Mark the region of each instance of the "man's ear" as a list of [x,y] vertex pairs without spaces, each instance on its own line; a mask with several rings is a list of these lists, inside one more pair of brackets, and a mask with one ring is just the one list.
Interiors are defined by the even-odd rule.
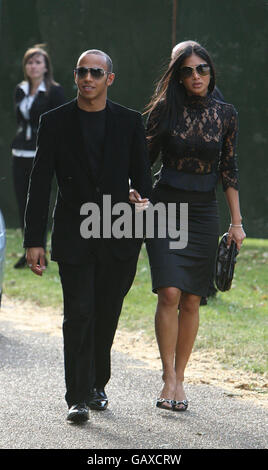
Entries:
[[111,86],[113,83],[115,78],[115,74],[113,73],[109,73],[109,75],[108,75],[106,83],[107,83],[107,86]]

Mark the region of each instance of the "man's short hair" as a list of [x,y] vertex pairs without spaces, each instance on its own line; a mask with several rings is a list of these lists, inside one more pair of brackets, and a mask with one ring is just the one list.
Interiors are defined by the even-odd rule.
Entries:
[[78,63],[82,56],[89,54],[92,54],[104,56],[106,60],[107,66],[107,70],[108,72],[112,72],[113,70],[113,64],[111,59],[109,55],[104,52],[100,50],[94,49],[90,49],[92,50],[88,50],[81,54],[81,55],[78,60]]

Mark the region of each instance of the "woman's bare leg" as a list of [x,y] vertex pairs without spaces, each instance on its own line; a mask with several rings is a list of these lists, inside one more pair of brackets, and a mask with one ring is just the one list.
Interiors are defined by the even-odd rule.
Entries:
[[170,399],[173,400],[175,395],[176,387],[175,356],[178,332],[178,306],[180,299],[181,292],[178,288],[170,287],[168,288],[164,288],[158,289],[158,302],[155,319],[155,328],[158,345],[162,362],[164,386],[160,395],[160,398]]
[[178,331],[176,350],[175,370],[176,372],[176,385],[175,400],[179,401],[186,400],[186,397],[183,386],[184,376],[185,369],[192,351],[198,330],[199,324],[199,306],[201,297],[191,294],[184,293],[181,295],[179,308]]

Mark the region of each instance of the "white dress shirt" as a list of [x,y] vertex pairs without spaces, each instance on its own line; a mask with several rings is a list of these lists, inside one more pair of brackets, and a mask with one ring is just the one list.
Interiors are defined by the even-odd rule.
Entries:
[[[34,100],[39,92],[39,91],[46,92],[46,86],[44,81],[41,82],[39,86],[34,95],[29,95],[30,87],[29,82],[25,81],[18,86],[23,90],[25,96],[20,103],[19,107],[22,114],[26,120],[29,120],[30,114],[30,110],[32,106]],[[27,157],[32,158],[36,156],[36,151],[32,150],[12,149],[13,156],[20,157]],[[26,140],[30,140],[32,135],[32,129],[30,124],[28,121],[26,129]]]

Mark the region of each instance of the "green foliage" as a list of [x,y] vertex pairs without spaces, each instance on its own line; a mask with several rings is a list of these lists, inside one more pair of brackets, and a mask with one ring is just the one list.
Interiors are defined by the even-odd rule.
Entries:
[[[13,99],[14,88],[23,78],[21,62],[26,49],[36,43],[46,43],[52,61],[55,80],[63,86],[67,102],[75,97],[76,91],[73,80],[73,69],[80,54],[87,49],[95,48],[105,50],[113,60],[116,79],[109,91],[110,99],[143,112],[150,99],[156,83],[166,69],[171,54],[172,22],[172,0],[127,1],[123,0],[101,0],[97,2],[82,0],[57,1],[53,0],[0,0],[0,40],[1,44],[0,93],[0,152],[1,156],[0,175],[0,202],[7,226],[18,227],[17,209],[14,195],[11,166],[10,145],[16,131],[16,126]],[[239,114],[238,162],[240,175],[241,207],[244,222],[249,237],[268,237],[267,200],[266,190],[267,170],[267,137],[266,124],[267,109],[266,100],[268,83],[265,77],[267,54],[267,0],[216,1],[201,0],[179,0],[176,21],[176,42],[191,39],[198,41],[208,49],[215,63],[217,84],[227,102],[233,103]],[[219,200],[221,207],[221,222],[223,226],[229,225],[229,213],[221,193]]]
[[[215,298],[210,298],[207,306],[200,307],[200,328],[195,346],[196,350],[210,350],[217,351],[218,360],[231,366],[261,373],[267,372],[267,352],[268,274],[268,240],[258,239],[246,239],[238,257],[234,278],[231,290],[224,293],[218,292]],[[35,302],[39,305],[56,307],[62,305],[62,295],[58,272],[57,263],[50,262],[48,267],[42,278],[36,276],[27,268],[19,270],[13,269],[13,265],[22,253],[20,231],[7,229],[7,246],[4,291],[6,295]],[[158,297],[151,290],[150,270],[146,251],[143,246],[140,256],[135,281],[125,300],[120,320],[120,327],[133,331],[141,330],[149,337],[154,338],[154,314]]]

